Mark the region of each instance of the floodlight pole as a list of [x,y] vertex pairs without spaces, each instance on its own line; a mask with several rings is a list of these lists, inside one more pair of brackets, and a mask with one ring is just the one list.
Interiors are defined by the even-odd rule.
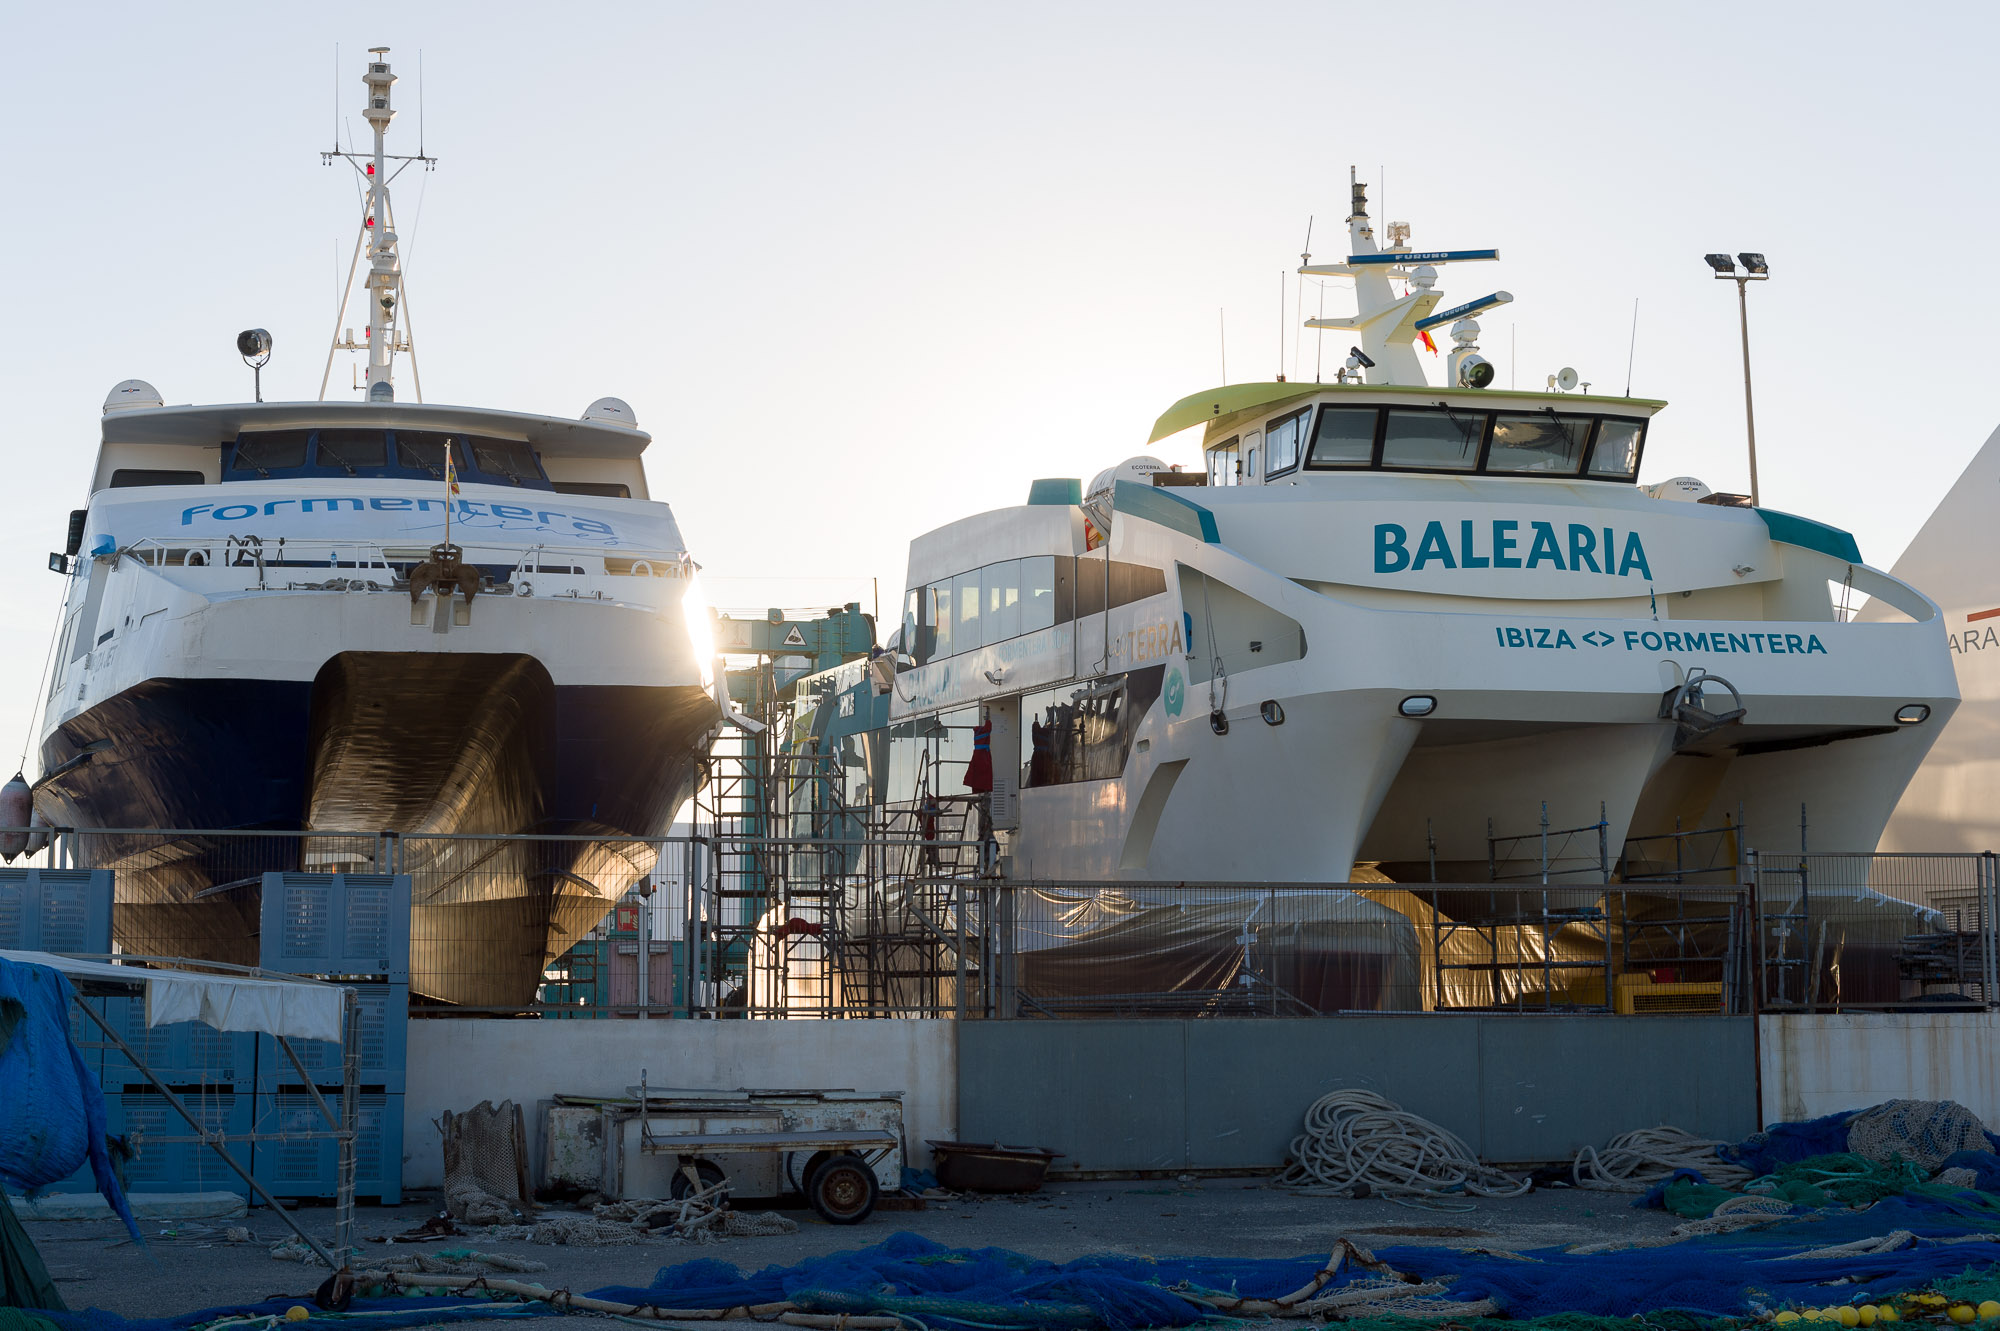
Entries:
[[1751,501],[1753,507],[1760,505],[1760,494],[1755,446],[1754,413],[1750,352],[1747,324],[1747,281],[1768,280],[1768,273],[1716,273],[1717,280],[1734,280],[1738,286],[1746,403],[1746,425]]

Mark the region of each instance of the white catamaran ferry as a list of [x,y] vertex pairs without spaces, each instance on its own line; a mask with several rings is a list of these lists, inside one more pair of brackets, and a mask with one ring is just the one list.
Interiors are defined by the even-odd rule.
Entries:
[[[1447,265],[1498,258],[1497,251],[1415,251],[1397,222],[1382,246],[1355,185],[1345,260],[1300,271],[1354,281],[1357,314],[1307,322],[1355,344],[1335,383],[1239,383],[1186,397],[1157,420],[1154,442],[1201,425],[1205,467],[1182,473],[1144,456],[1109,469],[1093,483],[1035,481],[1026,504],[965,517],[913,541],[898,650],[905,659],[879,714],[886,746],[851,737],[871,711],[844,700],[820,743],[854,768],[854,798],[889,804],[960,792],[952,758],[979,719],[991,724],[991,818],[1004,872],[1019,880],[1347,882],[1365,865],[1367,880],[1478,882],[1534,870],[1536,828],[1602,825],[1613,858],[1630,839],[1694,828],[1744,827],[1749,844],[1796,850],[1803,808],[1815,851],[1869,851],[1958,698],[1939,607],[1911,586],[1865,564],[1849,534],[1681,479],[1636,484],[1658,401],[1572,392],[1571,375],[1544,391],[1499,390],[1477,347],[1477,312],[1513,299],[1504,291],[1445,311],[1436,282]],[[1444,386],[1429,384],[1415,342],[1448,333]],[[1867,597],[1893,622],[1854,622],[1848,609]]]
[[[169,406],[143,381],[121,382],[107,399],[88,508],[73,515],[68,552],[56,560],[71,579],[46,696],[35,807],[52,824],[83,829],[281,829],[319,832],[661,834],[692,789],[697,759],[720,720],[707,615],[672,510],[650,498],[641,456],[649,441],[623,401],[601,398],[578,420],[398,400],[394,358],[409,351],[389,177],[413,160],[384,153],[394,79],[383,47],[372,54],[365,81],[374,152],[352,159],[364,176],[364,337],[335,344],[367,352],[363,400]],[[532,1002],[545,960],[562,952],[652,865],[644,847],[615,841],[513,845],[439,841],[407,843],[403,863],[425,872],[415,905],[412,987],[435,998],[481,1006]],[[252,961],[259,871],[341,866],[339,842],[285,839],[266,843],[134,835],[78,838],[86,861],[118,866],[119,936],[126,949]],[[268,339],[245,333],[245,356],[268,351]]]

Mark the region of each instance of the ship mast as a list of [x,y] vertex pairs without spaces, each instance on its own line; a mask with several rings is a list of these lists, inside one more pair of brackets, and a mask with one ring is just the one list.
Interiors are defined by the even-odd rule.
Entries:
[[[386,58],[389,47],[372,48],[364,80],[367,90],[363,113],[373,132],[372,153],[362,154],[336,148],[321,154],[324,163],[344,158],[363,175],[367,191],[361,226],[336,322],[319,398],[324,401],[335,351],[366,351],[368,364],[361,386],[370,402],[394,401],[394,355],[399,352],[409,353],[418,402],[422,396],[404,300],[402,268],[389,190],[393,162],[396,174],[415,161],[430,169],[436,160],[421,154],[399,157],[385,152],[386,131],[396,115],[391,91],[397,80]],[[356,268],[365,249],[368,263],[364,284],[366,321],[361,341],[342,328]],[[398,314],[403,313],[403,324],[399,329]]]

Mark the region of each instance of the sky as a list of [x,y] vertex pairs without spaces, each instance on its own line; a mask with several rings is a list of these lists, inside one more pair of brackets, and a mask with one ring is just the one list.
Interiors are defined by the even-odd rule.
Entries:
[[[320,164],[335,134],[367,140],[357,109],[367,47],[386,44],[400,81],[391,151],[412,152],[421,144],[439,166],[396,183],[411,315],[426,399],[577,417],[599,395],[624,397],[654,440],[645,458],[653,497],[671,502],[714,602],[731,607],[897,604],[909,538],[957,517],[1023,500],[1034,477],[1083,477],[1142,451],[1195,466],[1198,436],[1147,449],[1152,420],[1172,402],[1220,381],[1312,374],[1314,335],[1297,333],[1297,267],[1310,217],[1317,260],[1340,255],[1350,165],[1370,184],[1377,220],[1409,220],[1419,248],[1499,247],[1502,262],[1445,270],[1448,304],[1504,287],[1516,301],[1482,320],[1501,384],[1537,385],[1568,365],[1595,389],[1663,397],[1641,481],[1693,474],[1718,489],[1747,490],[1736,288],[1710,279],[1703,253],[1762,250],[1773,276],[1749,291],[1763,501],[1853,530],[1868,561],[1887,568],[1999,421],[1979,332],[2000,291],[1990,219],[2000,214],[1985,86],[2000,10],[1941,3],[1897,19],[1876,5],[1300,4],[444,4],[412,0],[377,11],[297,6],[40,6],[13,16],[13,203],[0,218],[13,315],[0,325],[0,371],[14,405],[0,509],[0,744],[25,744],[62,581],[44,567],[89,480],[103,395],[127,376],[152,381],[171,403],[245,400],[251,384],[232,341],[247,326],[275,335],[267,398],[316,396],[358,208],[350,168]],[[333,368],[334,394],[350,395],[353,356]]]

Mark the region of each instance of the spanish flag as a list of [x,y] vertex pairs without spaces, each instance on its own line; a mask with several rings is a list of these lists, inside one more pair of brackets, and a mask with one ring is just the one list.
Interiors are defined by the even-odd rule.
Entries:
[[460,489],[456,476],[452,452],[451,440],[447,440],[445,444],[444,469],[444,478],[448,497],[459,497]]
[[1433,355],[1437,354],[1438,349],[1428,330],[1418,330],[1417,337],[1421,342]]

